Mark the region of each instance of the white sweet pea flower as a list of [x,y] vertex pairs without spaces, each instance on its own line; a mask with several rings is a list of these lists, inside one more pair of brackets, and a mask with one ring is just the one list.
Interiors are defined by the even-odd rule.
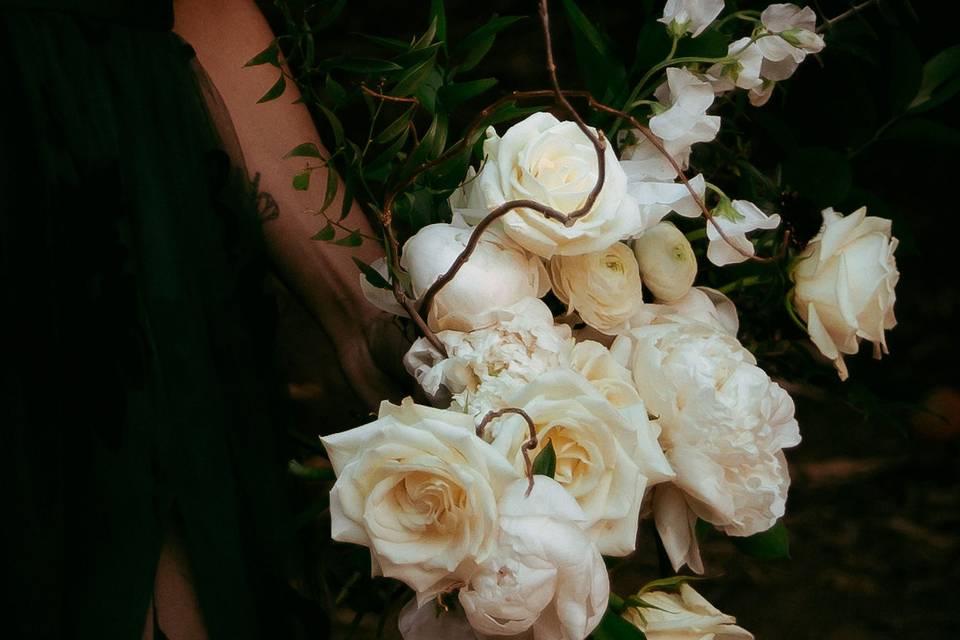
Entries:
[[691,288],[697,273],[697,261],[693,250],[685,235],[672,224],[668,222],[661,222],[633,241],[633,247],[644,283],[659,301],[669,302],[678,300],[684,296]]
[[[473,205],[480,201],[488,212],[508,200],[531,199],[568,214],[583,205],[597,181],[597,156],[594,147],[575,122],[558,120],[549,113],[541,112],[532,115],[508,129],[501,138],[491,126],[484,144],[485,161],[477,178],[476,192],[466,195]],[[499,225],[509,237],[528,250],[544,258],[560,255],[575,255],[602,250],[614,242],[639,232],[643,221],[637,204],[627,191],[627,178],[608,142],[605,152],[605,181],[601,191],[589,213],[569,226],[529,209],[513,210],[500,219]]]
[[530,631],[536,640],[584,640],[599,623],[606,609],[609,593],[609,578],[600,552],[578,525],[586,518],[581,508],[557,482],[544,476],[537,476],[531,493],[526,497],[527,481],[521,480],[508,487],[498,505],[500,516],[499,548],[470,578],[458,595],[468,621],[479,635],[512,636]]
[[688,584],[682,583],[676,593],[661,591],[649,591],[638,596],[650,606],[641,608],[628,608],[623,617],[642,631],[648,640],[752,640],[754,636],[749,632],[735,624],[736,619],[719,611]]
[[[756,230],[777,228],[780,223],[780,216],[776,214],[768,216],[751,202],[744,200],[727,201],[725,198],[713,211],[715,225],[708,220],[706,228],[709,241],[707,256],[712,263],[718,266],[742,262],[756,253],[752,242],[746,238],[746,234]],[[727,237],[723,239],[716,227],[719,226]]]
[[451,408],[481,418],[489,411],[507,406],[506,401],[522,387],[545,372],[567,365],[574,343],[569,326],[555,324],[550,310],[541,300],[528,298],[497,312],[498,320],[489,327],[470,332],[442,331],[436,334],[447,350],[447,357],[443,359],[425,338],[417,339],[404,358],[405,366],[435,403],[446,404],[444,390],[452,396],[449,401]]
[[757,44],[764,58],[761,71],[762,78],[777,81],[784,80],[790,77],[808,53],[820,52],[825,46],[822,36],[816,33],[816,15],[810,7],[801,8],[791,3],[769,5],[761,14],[761,22],[767,33],[777,35],[764,35],[758,39]]
[[[658,428],[649,421],[643,403],[617,409],[587,380],[570,370],[558,370],[543,374],[509,399],[508,405],[522,409],[531,417],[536,427],[539,447],[530,454],[533,458],[551,441],[556,454],[556,479],[584,510],[589,527],[588,532],[603,554],[622,556],[634,551],[640,506],[647,486],[672,477],[672,472],[657,441]],[[487,437],[496,449],[512,462],[519,473],[525,468],[521,447],[528,438],[528,425],[516,415],[495,422],[488,427]]]
[[626,323],[642,300],[641,278],[636,259],[628,246],[619,241],[602,251],[574,256],[554,256],[549,262],[549,272],[554,292],[561,302],[567,305],[567,313],[576,311],[587,324],[604,333],[612,335],[626,328]]
[[760,107],[766,104],[772,95],[775,85],[775,81],[764,79],[760,85],[750,89],[748,93],[749,102],[756,107]]
[[763,81],[760,76],[762,63],[764,59],[763,54],[757,43],[752,41],[751,37],[745,37],[731,43],[728,47],[728,57],[734,57],[735,61],[725,64],[717,63],[709,68],[706,75],[715,92],[719,94],[737,88],[752,90],[762,85]]
[[866,208],[862,207],[846,217],[830,208],[823,211],[824,224],[817,236],[809,243],[792,270],[791,277],[796,284],[793,301],[798,313],[806,322],[811,339],[823,354],[834,361],[841,379],[849,377],[842,355],[858,353],[860,338],[873,342],[875,357],[887,352],[885,331],[897,325],[894,313],[895,287],[899,278],[894,252],[899,242],[891,236],[892,225],[890,220],[866,215]]
[[677,476],[673,483],[678,490],[658,485],[654,498],[654,511],[657,527],[675,569],[687,561],[694,570],[702,571],[692,532],[693,514],[719,527],[730,536],[747,536],[769,529],[784,512],[789,476],[782,449],[796,445],[800,440],[792,399],[756,365],[755,359],[737,340],[700,322],[656,324],[638,328],[617,338],[610,350],[632,370],[634,383],[650,412],[658,416],[662,432],[659,440]]
[[667,69],[667,81],[655,91],[656,98],[668,108],[649,120],[650,130],[662,140],[667,150],[684,169],[688,164],[692,145],[701,142],[709,142],[715,138],[720,126],[720,117],[705,114],[715,99],[714,91],[710,83],[702,80],[686,69],[679,67],[671,67]]
[[464,414],[416,405],[409,397],[399,406],[382,402],[377,420],[360,427],[321,438],[338,479],[329,495],[334,540],[363,545],[370,549],[374,573],[400,579],[416,591],[421,602],[465,578],[495,550],[499,515],[496,506],[498,497],[519,475],[495,449],[475,435],[473,418]]
[[677,38],[688,32],[694,37],[700,35],[717,17],[721,12],[724,6],[724,0],[667,0],[663,15],[658,21],[666,25],[671,35]]
[[[430,311],[430,326],[435,329],[469,330],[489,325],[494,321],[497,311],[527,297],[540,297],[549,290],[549,280],[540,260],[530,255],[510,240],[489,231],[484,234],[473,254],[454,279],[444,287],[436,297]],[[442,223],[425,226],[404,244],[400,262],[409,275],[414,295],[422,296],[438,277],[447,271],[465,247],[470,237],[471,229]]]

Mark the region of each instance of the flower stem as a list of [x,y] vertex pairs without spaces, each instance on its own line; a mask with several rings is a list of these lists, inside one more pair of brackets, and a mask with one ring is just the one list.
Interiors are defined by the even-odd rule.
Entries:
[[718,289],[720,292],[725,294],[748,287],[769,283],[769,279],[765,277],[756,275],[742,278],[727,284]]

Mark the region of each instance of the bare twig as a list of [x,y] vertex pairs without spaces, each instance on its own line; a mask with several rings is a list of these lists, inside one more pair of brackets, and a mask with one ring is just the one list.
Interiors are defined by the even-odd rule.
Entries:
[[419,100],[415,97],[400,97],[388,95],[370,88],[362,84],[360,86],[361,91],[366,94],[384,101],[403,103],[418,105],[420,104]]
[[517,408],[509,407],[503,409],[492,411],[486,414],[476,428],[476,433],[478,437],[483,437],[484,431],[488,424],[494,420],[507,414],[515,414],[521,416],[527,424],[529,431],[529,437],[521,446],[521,452],[524,458],[526,474],[528,478],[528,486],[525,496],[529,496],[534,485],[533,472],[533,465],[529,452],[535,449],[538,445],[538,441],[535,424],[532,418],[524,410]]
[[827,19],[816,29],[817,33],[821,33],[828,29],[833,27],[837,23],[856,15],[869,6],[876,3],[878,0],[865,0],[865,1],[852,7],[848,10],[831,19]]

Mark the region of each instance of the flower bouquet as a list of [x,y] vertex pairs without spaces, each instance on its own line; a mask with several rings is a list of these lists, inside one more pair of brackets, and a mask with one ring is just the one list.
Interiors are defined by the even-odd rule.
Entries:
[[[340,173],[347,190],[345,209],[355,200],[375,220],[387,257],[373,264],[359,263],[361,284],[370,302],[397,317],[413,341],[403,363],[419,390],[398,405],[384,401],[374,421],[321,438],[336,479],[328,497],[333,539],[369,548],[371,573],[403,583],[380,606],[402,605],[398,627],[405,638],[530,637],[540,639],[753,637],[699,595],[690,582],[706,571],[697,540],[711,530],[779,555],[786,552],[785,512],[790,478],[784,451],[801,442],[792,399],[740,341],[739,311],[728,295],[761,286],[777,300],[775,321],[797,326],[845,379],[844,355],[857,353],[861,339],[872,342],[878,358],[886,349],[885,331],[894,327],[896,268],[891,223],[860,209],[847,215],[826,208],[819,233],[799,242],[773,210],[773,199],[728,195],[731,160],[713,161],[713,172],[697,172],[699,149],[722,148],[723,108],[761,108],[805,58],[826,46],[812,9],[776,3],[760,11],[724,11],[723,0],[668,0],[655,27],[664,47],[640,55],[630,71],[610,60],[603,36],[572,1],[563,2],[566,19],[581,45],[577,58],[593,69],[584,89],[564,90],[558,79],[548,2],[539,0],[547,88],[509,92],[473,114],[452,143],[453,117],[494,86],[493,79],[463,80],[515,18],[497,17],[456,43],[449,38],[442,2],[433,1],[429,29],[411,42],[371,36],[392,58],[300,60],[309,73],[325,72],[324,81],[304,84],[306,99],[329,125],[332,154],[305,143],[290,154],[321,160],[293,178],[302,190],[319,167]],[[666,572],[631,596],[612,593],[607,564],[634,553],[659,553]],[[318,240],[350,247],[364,240],[329,211],[337,183],[329,179]],[[340,118],[354,95],[366,106],[370,125],[364,141],[349,140]],[[294,29],[290,56],[312,56],[312,31]],[[638,528],[644,519],[655,526],[659,547],[637,549]]]

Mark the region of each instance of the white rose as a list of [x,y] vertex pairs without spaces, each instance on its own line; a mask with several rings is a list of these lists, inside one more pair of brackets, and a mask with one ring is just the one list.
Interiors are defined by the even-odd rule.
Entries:
[[[721,205],[715,208],[713,219],[715,223],[707,221],[706,228],[709,241],[707,256],[711,263],[720,266],[742,262],[755,254],[755,248],[752,242],[746,238],[746,234],[756,230],[777,228],[780,223],[780,216],[776,214],[768,216],[754,204],[745,200],[732,200],[727,206]],[[727,237],[723,238],[717,228],[718,225]]]
[[885,331],[897,325],[894,314],[895,288],[899,278],[894,252],[899,241],[891,236],[891,220],[868,216],[864,207],[845,217],[830,208],[823,211],[824,224],[819,233],[808,245],[793,268],[791,275],[796,285],[793,300],[798,314],[805,320],[812,341],[825,356],[833,360],[842,380],[849,376],[842,355],[858,352],[860,338],[873,342],[875,357],[887,352]]
[[693,250],[685,235],[672,224],[668,222],[662,222],[647,231],[632,243],[643,281],[658,300],[669,302],[679,300],[690,290],[697,274],[697,261]]
[[679,67],[671,67],[666,70],[667,81],[655,91],[656,98],[668,108],[652,117],[649,122],[650,130],[662,140],[667,151],[684,167],[688,165],[692,144],[712,141],[716,136],[720,126],[720,117],[705,114],[715,99],[714,89],[708,82],[701,80],[687,69]]
[[821,51],[824,47],[823,37],[816,33],[816,14],[808,7],[801,8],[791,3],[769,5],[761,14],[761,21],[767,33],[776,35],[764,35],[758,39],[757,44],[764,58],[761,70],[762,77],[774,81],[784,80],[791,76],[807,54]]
[[677,593],[670,593],[662,591],[653,591],[641,594],[640,598],[651,606],[638,609],[631,607],[622,616],[643,631],[648,640],[753,640],[753,635],[735,624],[736,619],[719,611],[688,584],[682,583]]
[[658,21],[668,26],[671,36],[678,37],[689,31],[694,38],[699,35],[717,18],[724,6],[724,0],[667,0],[663,15]]
[[[656,324],[635,329],[617,339],[610,350],[625,360],[639,392],[650,412],[659,417],[661,444],[677,476],[674,483],[684,493],[688,506],[696,515],[734,536],[747,536],[769,529],[784,512],[789,476],[782,449],[798,444],[800,438],[791,397],[756,366],[755,359],[735,338],[698,322],[681,324]],[[682,509],[669,510],[675,521],[668,521],[655,507],[656,523],[676,569],[687,555],[684,544],[670,539],[672,535],[688,534],[689,522]]]
[[728,47],[728,57],[734,57],[733,62],[723,64],[717,63],[709,68],[706,74],[716,94],[732,90],[736,87],[748,90],[752,90],[761,85],[763,81],[760,76],[762,63],[764,59],[758,44],[749,37],[745,37],[731,43]]
[[446,348],[447,357],[443,359],[425,338],[418,339],[411,347],[404,359],[405,366],[435,403],[442,397],[442,386],[452,395],[451,408],[481,418],[489,411],[507,406],[505,401],[520,388],[544,372],[567,365],[574,343],[569,326],[555,324],[550,310],[541,300],[527,298],[498,312],[499,320],[490,327],[470,332],[442,331],[436,335]]
[[[549,288],[549,282],[541,262],[508,240],[488,231],[483,236],[472,255],[453,280],[444,287],[435,298],[430,311],[430,325],[435,329],[469,330],[488,325],[494,320],[497,311],[527,297],[541,297]],[[400,265],[409,273],[414,295],[420,298],[441,274],[447,271],[465,247],[471,234],[471,229],[440,223],[426,226],[404,244]]]
[[[597,158],[594,146],[573,121],[561,122],[547,112],[532,115],[509,128],[501,138],[491,126],[484,144],[485,162],[477,178],[479,195],[488,210],[510,200],[531,199],[565,213],[571,213],[583,204],[597,181]],[[500,224],[508,236],[529,251],[546,258],[556,255],[575,255],[601,250],[613,243],[638,232],[643,224],[637,202],[627,193],[627,178],[608,142],[605,152],[605,179],[603,187],[590,212],[569,226],[529,209],[515,209],[500,219]]]
[[570,367],[588,381],[609,402],[615,407],[620,408],[632,407],[642,401],[633,384],[630,372],[618,362],[604,345],[591,340],[584,340],[576,344],[571,354]]
[[642,303],[641,277],[636,259],[628,246],[619,241],[602,251],[574,256],[554,256],[549,263],[549,272],[555,295],[566,305],[568,314],[576,310],[587,324],[604,333],[612,335],[625,328],[625,322],[632,316],[637,305]]
[[[590,525],[589,533],[605,555],[625,555],[635,548],[639,509],[647,485],[673,476],[657,440],[658,430],[648,419],[643,403],[619,409],[610,404],[586,379],[568,369],[544,373],[509,399],[509,406],[523,409],[532,419],[536,427],[539,447],[529,455],[533,458],[551,441],[556,455],[555,479],[581,504]],[[516,415],[493,422],[488,428],[487,438],[521,473],[525,464],[520,446],[528,440],[528,425]]]
[[531,629],[536,640],[584,640],[599,623],[606,609],[609,592],[609,578],[600,552],[578,525],[585,517],[580,507],[558,483],[544,476],[537,476],[531,494],[526,497],[527,481],[522,479],[510,486],[499,503],[501,516],[498,551],[473,574],[465,587],[460,590],[459,599],[469,622],[478,633],[498,636],[519,634]]
[[473,419],[463,414],[416,405],[408,398],[399,406],[383,402],[377,420],[363,426],[321,438],[338,478],[329,496],[333,539],[370,547],[374,572],[401,580],[417,591],[421,602],[466,577],[495,550],[499,515],[496,504],[499,496],[519,475],[496,450],[475,435]]

